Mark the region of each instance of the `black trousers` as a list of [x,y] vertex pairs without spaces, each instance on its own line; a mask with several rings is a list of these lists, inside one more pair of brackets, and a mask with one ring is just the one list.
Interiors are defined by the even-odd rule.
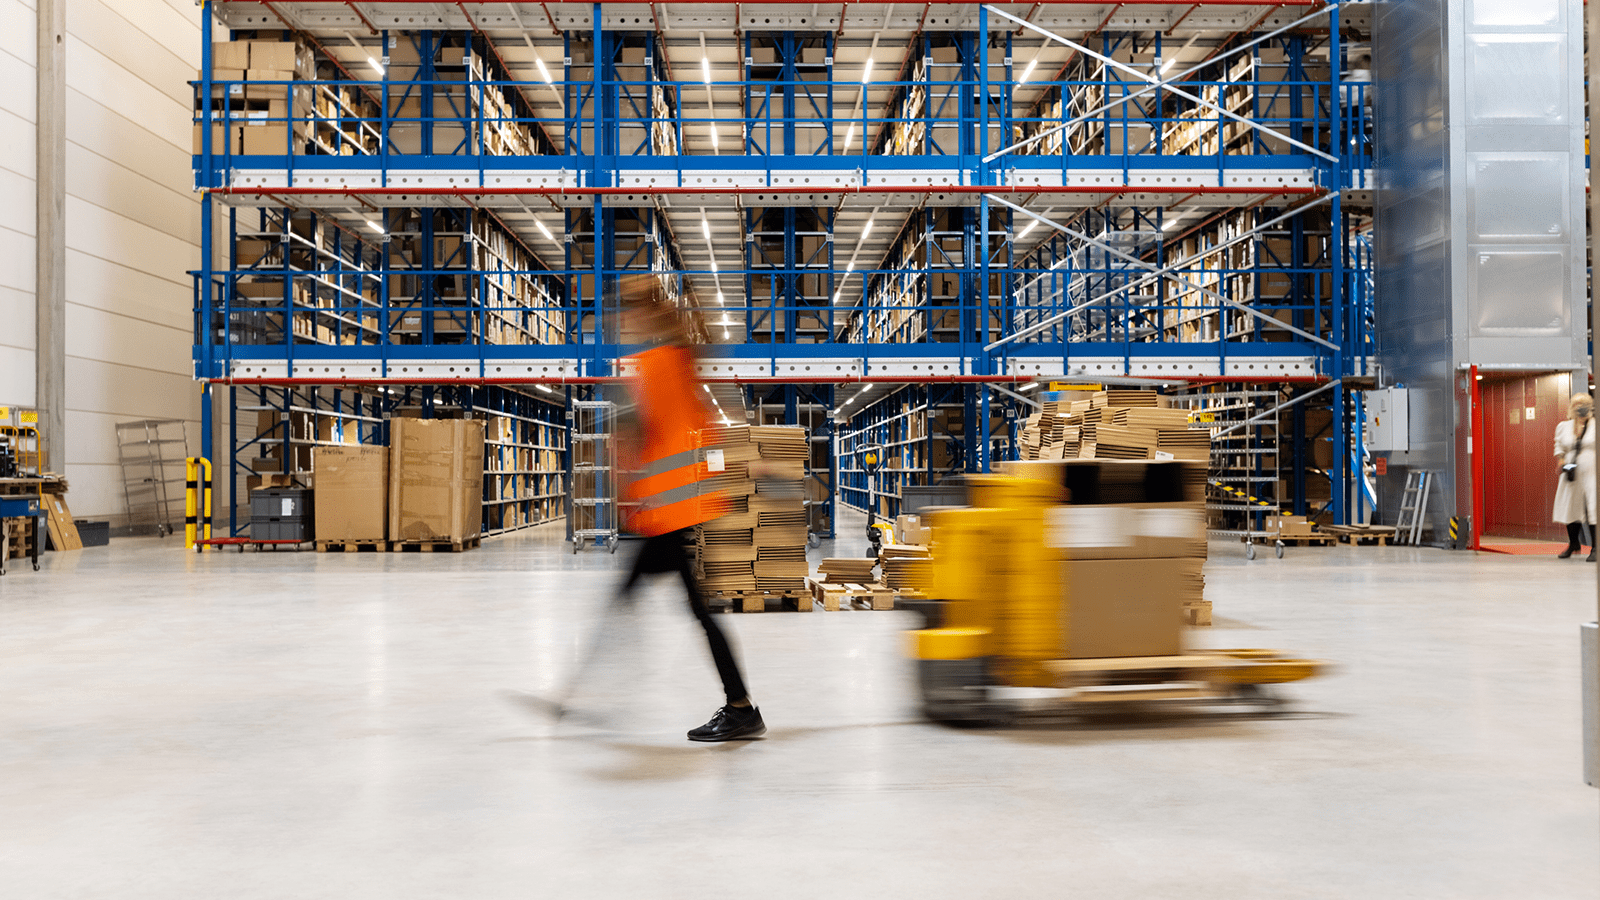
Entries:
[[704,630],[715,666],[722,681],[727,701],[731,704],[747,699],[748,694],[730,644],[707,607],[686,552],[686,542],[692,538],[692,530],[686,529],[648,538],[637,555],[630,573],[622,589],[622,598],[629,599],[642,575],[678,572],[686,588],[690,609]]

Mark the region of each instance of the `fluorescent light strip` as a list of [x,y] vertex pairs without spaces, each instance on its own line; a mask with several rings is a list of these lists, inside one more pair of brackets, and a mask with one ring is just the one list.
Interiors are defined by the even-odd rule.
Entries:
[[863,71],[862,80],[863,85],[870,83],[870,79],[873,63],[873,59],[869,56],[865,63]]
[[536,66],[541,77],[545,80],[547,84],[553,85],[553,79],[542,58],[535,56]]

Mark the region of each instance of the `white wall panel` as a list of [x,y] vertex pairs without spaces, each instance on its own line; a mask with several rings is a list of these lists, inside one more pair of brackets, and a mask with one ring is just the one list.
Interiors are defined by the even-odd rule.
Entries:
[[20,0],[0,0],[0,83],[8,87],[0,92],[0,321],[6,324],[0,331],[0,405],[34,406],[36,398],[34,260],[36,255],[35,144],[34,109],[36,18],[33,6]]
[[34,179],[9,170],[0,169],[0,228],[31,236],[36,232],[36,183]]
[[0,168],[23,176],[32,181],[35,176],[36,131],[32,122],[0,107]]
[[12,56],[30,67],[37,67],[36,31],[36,15],[33,5],[23,3],[18,0],[0,0],[0,53]]
[[67,308],[67,323],[69,338],[68,355],[166,374],[175,370],[187,372],[189,366],[174,367],[174,360],[186,363],[192,351],[192,330],[188,327],[179,329],[108,313],[103,310],[69,301]]
[[72,175],[72,190],[74,194],[126,219],[146,223],[160,231],[187,244],[197,245],[199,241],[199,203],[196,195],[187,190],[180,192],[135,173],[119,164],[116,158],[110,158],[70,142],[67,149],[67,166]]
[[[35,363],[33,349],[22,349],[0,345],[0,405],[34,406],[36,398]],[[32,334],[32,318],[30,314],[28,333]]]
[[191,378],[192,284],[186,271],[198,265],[198,209],[189,162],[191,87],[199,51],[199,7],[162,0],[75,0],[68,8],[68,152],[67,469],[75,514],[123,520],[125,505],[115,443],[115,422],[149,418],[179,418],[191,421],[197,451],[200,388]]
[[67,287],[69,302],[81,302],[116,314],[186,331],[192,328],[192,304],[187,293],[181,304],[173,300],[173,286],[170,280],[134,271],[100,258],[69,249],[67,256]]
[[[196,77],[197,66],[188,64],[184,56],[136,25],[141,19],[139,7],[149,7],[148,12],[171,11],[164,3],[124,0],[113,7],[95,0],[74,0],[67,6],[67,26],[69,33],[106,59],[112,60],[131,77],[168,96],[181,107],[188,109],[193,94],[186,82]],[[199,43],[197,39],[189,43],[197,50]],[[183,30],[174,28],[175,33],[183,34]]]
[[[158,134],[182,135],[185,143],[189,142],[193,122],[189,104],[175,101],[171,95],[132,75],[121,65],[85,44],[69,32],[67,68],[70,88],[90,97],[107,106],[123,111]],[[182,77],[186,80],[193,77],[191,73]]]
[[[177,287],[173,301],[187,305],[190,297],[190,280],[185,271],[198,264],[198,250],[194,244],[182,241],[162,232],[154,225],[117,215],[73,193],[69,192],[66,205],[67,247],[170,282]],[[68,298],[94,306],[92,298]]]
[[67,379],[74,396],[69,402],[73,410],[119,415],[127,419],[152,418],[192,418],[198,421],[198,400],[201,388],[188,374],[145,372],[95,360],[69,356],[67,363]]
[[0,286],[27,292],[31,298],[35,290],[36,279],[35,256],[36,243],[33,235],[0,228]]
[[[36,121],[37,100],[35,89],[35,67],[31,61],[32,57],[27,61],[7,53],[0,53],[0,84],[13,85],[24,88],[0,91],[0,109],[6,110],[31,123]],[[34,30],[30,22],[29,35],[30,41]]]
[[34,293],[30,292],[0,286],[0,320],[8,325],[0,331],[0,345],[25,350],[31,352],[36,346],[36,309]]

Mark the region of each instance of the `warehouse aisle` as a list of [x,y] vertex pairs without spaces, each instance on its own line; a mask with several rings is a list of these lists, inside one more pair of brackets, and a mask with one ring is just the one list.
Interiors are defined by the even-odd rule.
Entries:
[[[1276,719],[1110,720],[1087,726],[955,731],[920,722],[899,640],[910,614],[860,612],[729,616],[771,731],[764,742],[703,747],[682,739],[720,700],[703,641],[668,585],[656,587],[600,659],[572,724],[552,728],[506,695],[550,687],[568,670],[621,561],[599,552],[569,553],[556,524],[457,555],[182,554],[174,540],[115,540],[110,548],[46,556],[44,572],[13,571],[0,585],[0,881],[9,897],[411,898],[772,896],[990,897],[1025,894],[1147,898],[1590,897],[1598,879],[1596,793],[1580,781],[1576,625],[1593,613],[1593,568],[1572,562],[1399,548],[1308,549],[1246,563],[1237,545],[1215,544],[1207,574],[1218,625],[1198,636],[1204,646],[1275,646],[1337,661],[1333,676],[1290,687],[1300,714]],[[854,542],[863,520],[845,513],[841,530]]]

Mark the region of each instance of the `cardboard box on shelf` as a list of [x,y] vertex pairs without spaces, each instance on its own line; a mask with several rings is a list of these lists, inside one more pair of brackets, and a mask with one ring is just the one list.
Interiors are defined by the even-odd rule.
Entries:
[[319,540],[382,541],[387,540],[389,489],[389,449],[384,447],[355,445],[346,447],[315,447],[313,457],[313,470],[316,481],[317,502],[314,506],[315,533]]
[[251,43],[247,41],[232,41],[230,42],[213,42],[212,47],[212,59],[213,71],[220,69],[244,70],[250,68],[251,52]]
[[297,149],[290,143],[290,130],[287,123],[260,124],[251,123],[240,129],[241,153],[245,155],[287,155],[295,153]]
[[1089,658],[1167,656],[1182,653],[1186,601],[1200,599],[1203,592],[1202,559],[1109,559],[1105,560],[1079,560],[1063,563],[1066,595],[1063,619],[1069,658]]
[[421,542],[459,542],[475,537],[480,533],[484,435],[481,419],[392,419],[391,424],[389,540]]

